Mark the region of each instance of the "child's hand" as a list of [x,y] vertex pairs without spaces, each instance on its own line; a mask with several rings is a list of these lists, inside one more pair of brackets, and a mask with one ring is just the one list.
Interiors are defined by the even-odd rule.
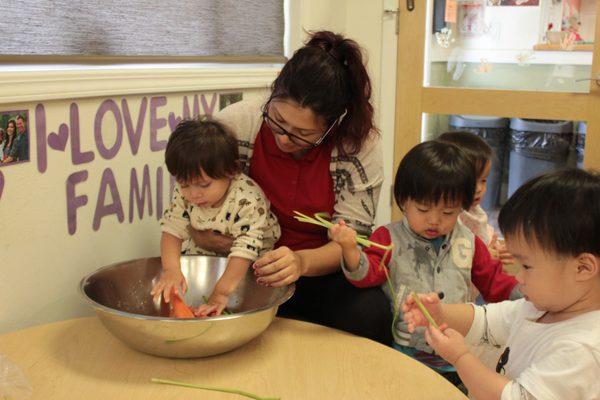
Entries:
[[[409,332],[414,332],[415,328],[421,326],[429,326],[429,322],[419,308],[412,296],[408,296],[402,305],[403,317],[404,321],[407,323]],[[423,304],[427,309],[434,320],[439,324],[442,322],[442,313],[440,300],[437,293],[429,293],[427,294],[420,294],[418,295]]]
[[340,220],[329,229],[330,233],[331,239],[337,243],[343,248],[352,248],[356,247],[356,240],[357,234],[355,230],[347,226],[343,220]]
[[226,308],[229,296],[222,294],[214,292],[208,300],[207,304],[203,304],[198,307],[194,312],[195,315],[199,317],[208,317],[217,316],[221,315],[224,309]]
[[155,285],[151,291],[151,293],[154,297],[154,301],[157,302],[160,300],[160,295],[162,294],[165,302],[169,304],[171,296],[171,291],[174,290],[178,294],[183,295],[188,289],[186,281],[180,269],[176,268],[177,269],[163,269],[160,279]]
[[497,241],[495,244],[495,249],[502,264],[508,264],[506,265],[516,264],[516,261],[513,256],[507,249],[506,244],[502,241]]
[[454,365],[461,357],[469,352],[462,335],[454,329],[448,328],[442,331],[439,330],[434,327],[429,326],[425,332],[425,337],[428,343],[436,352],[438,354],[451,364]]

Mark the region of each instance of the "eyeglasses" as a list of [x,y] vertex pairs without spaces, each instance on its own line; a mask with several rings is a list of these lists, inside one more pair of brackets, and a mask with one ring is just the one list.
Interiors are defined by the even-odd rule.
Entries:
[[299,146],[305,147],[309,147],[313,148],[319,146],[336,125],[340,123],[344,116],[346,115],[347,111],[345,110],[332,124],[323,134],[316,142],[312,142],[292,133],[288,131],[270,117],[265,110],[262,114],[263,118],[271,130],[275,133],[279,135],[284,135],[288,137],[293,143]]

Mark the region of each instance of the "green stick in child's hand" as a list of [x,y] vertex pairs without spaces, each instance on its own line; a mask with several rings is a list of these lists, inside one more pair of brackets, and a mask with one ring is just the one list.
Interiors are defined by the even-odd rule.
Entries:
[[[325,219],[328,213],[316,213],[313,218],[294,210],[295,215],[294,218],[301,222],[310,223],[316,225],[321,226],[327,229],[331,228],[335,224]],[[390,248],[390,246],[386,246],[369,240],[363,235],[357,235],[356,238],[357,243],[367,247],[376,247],[381,249],[386,250]]]
[[421,300],[415,292],[412,292],[411,295],[413,299],[423,314],[430,324],[431,325],[437,329],[440,330],[440,328],[431,315]]

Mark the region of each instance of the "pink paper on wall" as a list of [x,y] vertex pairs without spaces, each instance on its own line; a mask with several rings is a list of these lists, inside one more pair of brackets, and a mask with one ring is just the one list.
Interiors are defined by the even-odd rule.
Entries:
[[[490,5],[513,6],[538,6],[539,4],[539,0],[501,0],[499,1],[495,0],[491,0],[492,5],[491,3]],[[499,3],[500,4],[495,4],[495,3]]]
[[580,15],[581,5],[581,0],[563,0],[562,5],[561,32],[562,31],[570,32],[569,39],[574,42],[582,41],[582,38],[579,32],[581,27]]
[[579,18],[579,14],[581,9],[581,0],[563,0],[562,5],[562,16],[563,20],[573,17]]

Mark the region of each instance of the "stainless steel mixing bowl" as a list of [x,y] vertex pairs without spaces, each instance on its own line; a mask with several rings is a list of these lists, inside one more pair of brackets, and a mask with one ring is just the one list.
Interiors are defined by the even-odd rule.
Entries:
[[[169,308],[163,301],[155,302],[149,292],[160,276],[161,262],[159,257],[128,261],[106,266],[83,278],[80,284],[80,291],[85,300],[92,306],[102,322],[111,333],[131,347],[145,353],[164,357],[187,358],[210,356],[232,350],[255,338],[267,328],[273,319],[279,306],[290,298],[294,291],[294,285],[280,288],[268,288],[257,284],[251,270],[230,297],[227,309],[233,314],[201,319],[184,319],[168,318]],[[204,296],[208,297],[219,278],[225,270],[227,258],[200,256],[181,256],[181,268],[190,288],[184,297],[187,304],[194,306],[201,304]]]

